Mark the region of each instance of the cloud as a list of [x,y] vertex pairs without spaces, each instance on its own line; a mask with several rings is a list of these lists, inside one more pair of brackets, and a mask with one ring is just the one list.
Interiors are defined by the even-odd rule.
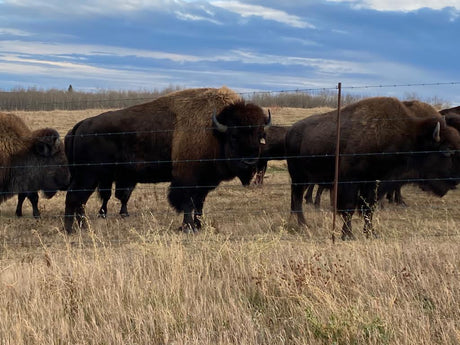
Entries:
[[197,56],[182,54],[177,54],[165,52],[107,46],[76,44],[57,44],[42,42],[8,41],[0,41],[0,53],[20,54],[26,56],[40,55],[53,56],[64,56],[68,55],[70,58],[76,55],[83,56],[107,56],[132,57],[158,59],[164,59],[180,63],[185,62],[196,62],[201,59]]
[[418,10],[423,8],[427,8],[435,10],[440,10],[446,8],[453,8],[460,12],[460,2],[457,0],[435,0],[437,1],[429,0],[326,0],[332,2],[344,2],[352,4],[353,7],[358,9],[365,8],[371,9],[379,11],[399,11],[408,12]]
[[261,17],[267,20],[271,20],[285,24],[293,27],[300,28],[314,28],[313,25],[303,20],[299,16],[291,15],[283,11],[275,9],[257,5],[244,4],[244,3],[237,1],[211,1],[211,5],[222,8],[229,11],[236,13],[244,17],[252,17],[250,16]]
[[3,0],[2,6],[7,6],[11,8],[33,10],[44,13],[48,16],[52,14],[72,13],[72,15],[89,15],[128,14],[134,12],[141,12],[145,10],[160,10],[164,12],[168,11],[172,8],[177,8],[185,4],[183,1],[177,0],[91,0],[71,1],[49,0]]
[[192,21],[206,21],[219,25],[223,24],[222,23],[214,19],[197,15],[192,15],[194,14],[187,13],[180,11],[176,11],[175,14],[177,18],[181,20]]
[[0,35],[15,36],[22,36],[20,37],[32,36],[33,34],[29,32],[17,29],[9,28],[1,28],[0,26]]

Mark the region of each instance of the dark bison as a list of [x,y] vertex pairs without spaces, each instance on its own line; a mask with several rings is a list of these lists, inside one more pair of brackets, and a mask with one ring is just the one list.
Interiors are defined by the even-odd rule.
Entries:
[[458,107],[447,108],[440,111],[440,114],[443,115],[460,115],[460,106],[456,106]]
[[236,93],[224,87],[220,89],[192,89],[180,91],[161,97],[151,102],[116,111],[108,112],[79,122],[66,136],[66,152],[70,163],[72,179],[66,198],[65,227],[68,232],[72,231],[74,214],[81,225],[84,215],[84,205],[96,187],[107,192],[113,181],[117,183],[118,197],[128,196],[136,183],[171,182],[168,195],[170,203],[178,212],[184,212],[183,225],[184,230],[200,228],[203,205],[207,194],[222,181],[238,177],[244,185],[248,185],[254,174],[258,157],[265,139],[265,131],[270,125],[271,119],[266,117],[261,108],[253,104],[244,102]]
[[47,128],[31,131],[21,119],[13,114],[0,113],[0,203],[18,193],[18,202],[16,210],[16,216],[22,216],[22,204],[26,197],[30,200],[33,208],[33,215],[38,218],[40,214],[38,207],[38,191],[42,190],[46,198],[51,198],[59,190],[66,190],[70,177],[63,144],[58,133],[55,129]]
[[289,127],[272,125],[266,132],[266,144],[262,146],[259,160],[257,164],[257,168],[255,176],[252,182],[256,185],[262,185],[267,167],[267,162],[270,160],[282,160],[286,159],[285,148],[285,137]]
[[[455,128],[460,132],[460,106],[450,108],[439,111],[440,114],[444,115],[447,125],[451,126]],[[318,185],[318,186],[314,202],[313,199],[314,185],[308,185],[305,196],[305,200],[307,204],[309,203],[314,204],[316,208],[320,207],[321,201],[321,196],[324,190],[333,187],[330,185],[324,184],[326,185]],[[407,206],[407,205],[402,195],[401,190],[402,184],[395,184],[393,188],[389,190],[386,194],[386,198],[389,203],[394,203],[398,205]],[[409,107],[414,104],[414,101],[403,101],[403,103],[409,106]],[[425,112],[420,112],[422,113],[415,112],[415,116],[426,116]]]
[[[339,175],[338,208],[344,222],[342,229],[342,239],[353,239],[351,220],[357,206],[363,214],[365,220],[364,231],[368,235],[372,230],[372,215],[375,202],[394,187],[394,181],[404,182],[416,182],[424,188],[439,196],[445,194],[457,184],[451,177],[457,173],[457,158],[452,152],[460,147],[460,137],[458,131],[446,124],[442,116],[430,105],[416,101],[403,103],[396,99],[383,97],[366,99],[346,107],[342,111],[340,150],[341,154]],[[295,123],[286,135],[286,152],[288,157],[288,167],[292,182],[291,187],[291,213],[297,215],[299,224],[307,224],[302,209],[303,194],[308,184],[328,183],[332,184],[334,173],[336,125],[336,110],[325,114],[312,116]]]

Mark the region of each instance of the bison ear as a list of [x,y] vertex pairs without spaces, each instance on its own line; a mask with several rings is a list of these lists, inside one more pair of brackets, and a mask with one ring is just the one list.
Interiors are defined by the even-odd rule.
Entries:
[[60,143],[61,143],[59,135],[55,130],[44,130],[37,133],[36,140],[34,146],[36,153],[42,156],[47,157],[54,155],[59,149]]

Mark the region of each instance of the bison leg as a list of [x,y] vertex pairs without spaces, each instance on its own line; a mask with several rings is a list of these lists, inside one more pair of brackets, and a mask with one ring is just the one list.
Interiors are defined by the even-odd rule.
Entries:
[[325,185],[318,185],[318,188],[316,193],[315,200],[314,204],[316,208],[319,208],[321,203],[321,197],[324,190],[326,188]]
[[27,193],[19,193],[18,195],[18,199],[16,211],[16,215],[17,217],[21,217],[22,215],[22,209],[23,203],[26,197],[27,197]]
[[404,200],[401,193],[401,188],[400,186],[396,188],[394,192],[394,200],[396,204],[403,206],[407,206],[407,205]]
[[352,216],[353,218],[354,211],[350,210],[346,210],[348,211],[342,211],[341,213],[341,217],[343,221],[342,234],[341,239],[345,241],[346,240],[352,240],[356,239],[352,232]]
[[105,218],[107,217],[107,212],[108,212],[107,208],[108,202],[111,197],[111,188],[112,182],[109,183],[111,184],[104,184],[100,183],[99,186],[98,191],[99,195],[102,200],[102,204],[98,212],[100,217]]
[[127,205],[133,190],[135,186],[135,184],[125,184],[117,183],[115,194],[116,198],[120,200],[121,204],[120,212],[119,213],[123,218],[129,216],[128,208]]
[[73,233],[73,226],[74,218],[75,214],[76,216],[79,227],[84,227],[87,225],[85,221],[86,218],[85,213],[84,206],[98,184],[96,180],[91,181],[91,184],[87,181],[79,183],[74,180],[71,184],[68,190],[66,195],[65,206],[65,219],[64,224],[65,230],[69,233]]
[[199,190],[193,197],[192,201],[193,201],[195,211],[194,212],[194,225],[196,229],[201,229],[202,225],[202,218],[204,202],[209,190]]
[[346,184],[342,185],[339,185],[338,189],[337,200],[337,206],[341,215],[343,222],[342,233],[341,240],[354,240],[355,238],[352,232],[352,219],[358,200],[358,186],[354,184]]
[[37,219],[38,218],[40,218],[40,212],[38,208],[38,203],[39,197],[37,192],[29,192],[31,193],[27,193],[27,197],[29,200],[32,206],[33,210],[33,217]]
[[393,203],[394,201],[394,190],[392,190],[388,192],[387,191],[386,198],[387,199],[389,203]]
[[306,225],[306,221],[303,212],[302,203],[303,197],[306,187],[307,186],[303,183],[296,183],[292,182],[291,185],[291,214],[297,216],[298,224],[301,225]]
[[306,193],[304,198],[306,203],[309,204],[313,204],[313,197],[314,184],[309,184],[306,190]]
[[34,218],[39,218],[40,216],[40,212],[38,208],[38,201],[39,197],[37,192],[27,192],[25,193],[19,193],[18,196],[18,201],[16,211],[16,216],[20,217],[23,215],[22,210],[23,203],[26,198],[28,198],[31,203],[33,210],[33,214]]

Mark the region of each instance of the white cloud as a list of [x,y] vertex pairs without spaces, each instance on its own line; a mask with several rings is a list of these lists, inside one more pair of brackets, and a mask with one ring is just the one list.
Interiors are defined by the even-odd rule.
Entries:
[[21,30],[10,28],[1,28],[0,26],[0,35],[19,36],[25,37],[26,36],[32,36],[32,33]]
[[413,11],[423,8],[428,8],[436,10],[444,9],[449,7],[454,8],[458,11],[460,10],[460,0],[435,0],[437,1],[429,0],[326,0],[332,2],[347,2],[352,4],[356,8],[367,8],[376,10],[381,11],[402,11],[406,12]]
[[208,17],[198,16],[199,15],[194,15],[180,11],[176,11],[175,14],[177,18],[181,20],[192,21],[207,21],[216,24],[221,25],[222,23],[218,21]]
[[252,16],[261,17],[267,20],[271,20],[285,24],[291,26],[299,28],[314,28],[313,25],[305,21],[301,18],[297,16],[289,14],[283,11],[271,8],[255,5],[245,4],[241,2],[237,1],[211,1],[211,5],[222,8],[240,15],[243,17],[250,17]]
[[137,12],[145,10],[158,10],[167,11],[172,8],[176,8],[185,2],[178,0],[91,0],[71,1],[49,0],[4,0],[3,3],[12,7],[21,8],[35,9],[40,12],[48,15],[53,14],[67,14],[72,13],[72,15],[92,15],[96,14],[103,15],[118,13],[127,14],[131,12]]
[[164,52],[125,48],[109,46],[84,45],[74,44],[57,44],[42,42],[8,41],[0,41],[0,53],[20,54],[28,56],[36,55],[57,56],[61,56],[69,55],[69,58],[75,54],[91,56],[110,56],[129,57],[127,56],[158,59],[165,59],[180,63],[185,62],[196,62],[201,59],[197,56]]

